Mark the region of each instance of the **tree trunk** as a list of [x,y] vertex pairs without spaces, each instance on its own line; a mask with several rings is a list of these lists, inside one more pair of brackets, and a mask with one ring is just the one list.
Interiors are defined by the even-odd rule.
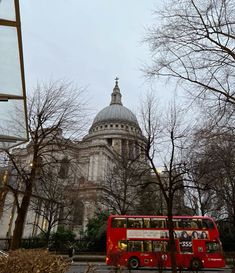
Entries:
[[171,263],[172,271],[173,273],[177,273],[176,256],[176,250],[174,234],[173,229],[174,229],[173,222],[172,208],[173,208],[172,202],[173,201],[169,200],[168,205],[168,221],[169,237],[169,241],[170,253]]
[[8,192],[6,188],[4,187],[0,192],[0,218],[1,218],[3,213],[4,207],[6,196]]
[[49,226],[45,235],[46,242],[47,244],[48,249],[49,247],[50,243],[50,239],[51,235],[50,237],[51,234],[51,230],[52,228],[49,223]]
[[232,216],[233,222],[233,224],[232,222],[233,226],[233,227],[235,231],[235,209],[234,207],[233,214],[233,218]]
[[15,221],[15,225],[12,239],[10,249],[13,250],[20,248],[21,241],[23,234],[25,220],[27,215],[28,209],[30,203],[30,199],[32,190],[32,187],[31,184],[27,192],[29,194],[24,195],[22,199],[21,207],[17,209],[17,217]]

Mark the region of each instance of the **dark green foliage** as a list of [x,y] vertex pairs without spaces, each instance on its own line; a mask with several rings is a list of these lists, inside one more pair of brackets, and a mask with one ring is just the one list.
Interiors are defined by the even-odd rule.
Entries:
[[50,246],[50,250],[63,249],[68,249],[72,246],[75,241],[76,234],[71,231],[72,230],[67,229],[62,226],[60,226],[57,231],[51,235],[51,239],[50,242],[51,242]]
[[235,240],[234,238],[228,239],[230,238],[221,238],[222,246],[223,246],[223,250],[226,252],[235,252]]
[[85,236],[88,241],[89,248],[94,251],[105,251],[106,237],[106,233],[107,221],[109,214],[109,212],[98,209],[92,219],[90,219],[87,225],[87,230]]
[[234,221],[229,221],[229,219],[224,219],[216,222],[219,230],[220,235],[220,239],[222,243],[223,247],[223,250],[226,252],[234,252],[235,250],[235,234],[234,225]]
[[58,228],[57,232],[53,233],[51,237],[52,240],[58,240],[66,242],[69,241],[74,241],[76,236],[74,232],[70,230],[65,228],[66,227],[61,226],[59,227]]

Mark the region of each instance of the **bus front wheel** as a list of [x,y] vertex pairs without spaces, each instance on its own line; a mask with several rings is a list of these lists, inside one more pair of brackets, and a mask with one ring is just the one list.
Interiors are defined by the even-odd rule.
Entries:
[[201,269],[202,268],[202,264],[201,260],[197,258],[193,258],[190,263],[190,269],[197,271]]
[[134,257],[133,257],[129,259],[128,263],[128,267],[131,269],[137,269],[139,266],[139,262],[138,258]]

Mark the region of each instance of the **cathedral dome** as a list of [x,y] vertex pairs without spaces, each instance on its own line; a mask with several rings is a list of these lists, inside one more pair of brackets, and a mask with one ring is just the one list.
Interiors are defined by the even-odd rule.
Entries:
[[129,109],[122,105],[121,99],[121,95],[120,90],[118,84],[118,79],[116,79],[116,83],[112,93],[111,96],[111,101],[110,105],[101,110],[96,116],[93,122],[92,127],[99,125],[103,123],[118,122],[123,122],[135,126],[139,128],[139,125],[136,117]]
[[107,107],[106,107],[99,112],[96,116],[93,122],[93,126],[94,125],[107,122],[124,122],[132,124],[138,126],[138,122],[134,114],[127,108],[121,105],[117,104],[113,104]]

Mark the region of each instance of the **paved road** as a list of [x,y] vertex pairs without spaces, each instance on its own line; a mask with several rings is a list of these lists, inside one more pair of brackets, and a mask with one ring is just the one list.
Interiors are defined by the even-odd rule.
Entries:
[[[73,265],[72,263],[70,270],[66,273],[115,273],[115,270],[112,269],[112,267],[109,267],[102,263],[90,263],[90,266],[86,263],[74,263]],[[150,268],[152,269],[146,269],[130,270],[124,269],[116,273],[157,273],[159,269],[154,269]],[[230,268],[227,268],[223,269],[206,269],[198,272],[201,273],[232,273],[232,269]],[[163,273],[169,273],[172,271],[166,270],[164,270]],[[196,272],[185,271],[183,272],[188,273],[194,273]]]

